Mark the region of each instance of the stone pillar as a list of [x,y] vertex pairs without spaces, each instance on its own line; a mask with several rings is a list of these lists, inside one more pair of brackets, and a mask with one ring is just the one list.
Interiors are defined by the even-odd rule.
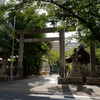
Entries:
[[60,77],[65,78],[65,29],[61,29],[59,32],[60,42],[60,67],[59,71],[60,73]]
[[100,77],[96,77],[96,73],[95,64],[95,47],[93,43],[90,47],[90,71],[91,77],[86,77],[87,79],[86,83],[89,84],[100,85]]
[[90,47],[90,69],[91,77],[95,77],[96,75],[95,62],[95,47],[93,43]]
[[86,77],[87,79],[86,83],[89,84],[100,85],[100,77],[96,77],[96,73],[95,64],[95,47],[93,43],[90,47],[90,71],[91,77]]
[[18,63],[17,74],[19,75],[19,79],[22,79],[23,77],[23,56],[24,44],[24,34],[20,34],[20,39],[19,48],[19,52]]

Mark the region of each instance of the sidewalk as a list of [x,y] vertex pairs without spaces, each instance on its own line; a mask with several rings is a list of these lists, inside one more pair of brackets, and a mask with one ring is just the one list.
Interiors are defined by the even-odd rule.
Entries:
[[92,85],[80,85],[70,84],[62,85],[57,83],[57,79],[52,77],[58,77],[54,75],[49,76],[48,74],[47,76],[43,75],[41,76],[33,76],[20,80],[18,80],[10,82],[11,81],[7,82],[0,82],[0,90],[13,91],[19,91],[26,92],[24,91],[35,93],[44,93],[59,94],[75,95],[90,96],[100,96],[100,86]]

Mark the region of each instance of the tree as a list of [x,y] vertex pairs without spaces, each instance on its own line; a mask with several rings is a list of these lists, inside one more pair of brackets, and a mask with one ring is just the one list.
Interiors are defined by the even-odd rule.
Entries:
[[6,59],[11,56],[11,52],[12,46],[11,48],[12,42],[12,35],[14,32],[14,31],[10,25],[9,22],[6,21],[6,15],[5,17],[6,13],[4,10],[4,13],[1,9],[0,11],[0,46],[2,49],[2,51],[0,51],[0,56],[4,59]]
[[[2,27],[3,25],[3,23],[1,22],[8,23],[6,26],[5,30],[9,31],[10,29],[12,30],[8,33],[5,33],[9,35],[10,32],[12,32],[12,36],[15,37],[13,33],[14,33],[13,29],[12,29],[14,21],[13,19],[15,15],[16,17],[16,22],[15,29],[17,30],[21,29],[25,31],[31,32],[35,30],[33,29],[37,29],[46,27],[46,23],[47,19],[45,14],[39,15],[38,16],[38,12],[35,9],[34,7],[30,6],[28,6],[27,10],[26,7],[28,5],[24,6],[26,8],[21,9],[17,8],[20,7],[16,4],[10,4],[1,6],[3,8],[2,11],[3,12],[7,12],[3,15],[4,19],[2,21],[2,18],[0,19]],[[35,69],[35,73],[38,74],[40,67],[40,66],[42,59],[42,55],[46,53],[49,49],[48,48],[48,43],[42,42],[38,43],[32,43],[28,44],[28,43],[25,44],[24,53],[24,63],[26,63],[24,67],[24,71],[26,70],[28,71]],[[28,35],[30,36],[25,35],[25,38],[38,38],[45,37],[45,34],[38,34],[34,35]],[[19,41],[19,37],[17,37],[18,42]],[[4,17],[5,15],[6,14],[7,17]],[[11,48],[11,43],[10,46]],[[10,48],[9,50],[11,51]],[[25,67],[27,66],[28,68]],[[8,30],[7,29],[8,26]],[[27,74],[26,72],[25,74]],[[12,40],[12,37],[11,38]]]
[[[12,6],[10,3],[4,8],[7,9],[8,9],[8,7],[12,8],[14,5],[16,9],[20,9],[28,7],[31,3],[31,5],[34,4],[32,5],[38,4],[39,7],[40,5],[45,8],[48,12],[49,17],[50,21],[54,24],[58,22],[59,20],[63,26],[64,27],[81,25],[82,29],[82,30],[86,29],[86,35],[87,33],[89,37],[90,35],[90,39],[91,41],[91,36],[93,41],[90,42],[94,42],[94,40],[98,40],[100,42],[100,13],[99,8],[100,10],[100,1],[98,0],[94,1],[84,0],[76,0],[78,1],[72,0],[63,0],[65,1],[58,0],[25,0],[21,1],[17,0],[20,2],[16,4],[14,2]],[[0,8],[2,9],[2,5]],[[37,1],[37,3],[35,2]]]
[[[62,25],[66,27],[67,26],[81,26],[83,32],[84,30],[85,29],[86,36],[90,36],[90,40],[92,37],[92,41],[90,42],[94,42],[94,40],[98,40],[100,43],[100,10],[99,12],[100,8],[100,1],[98,0],[94,1],[84,0],[76,0],[78,1],[72,0],[65,0],[63,1],[59,0],[41,0],[43,1],[45,1],[40,3],[43,7],[43,3],[45,3],[44,5],[47,10],[48,11],[48,15],[52,22],[55,23],[60,21],[62,24]],[[42,1],[40,0],[36,0],[38,1]],[[46,7],[45,5],[46,3],[47,5]]]
[[3,59],[7,59],[11,54],[11,50],[12,38],[10,34],[8,34],[6,30],[1,28],[0,31],[0,47],[2,47],[2,52],[1,50],[0,55]]
[[[24,50],[24,63],[27,63],[25,64],[24,65],[24,70],[25,72],[27,71],[28,73],[24,73],[24,74],[28,74],[30,73],[29,72],[33,72],[33,70],[35,74],[39,74],[40,65],[42,61],[42,56],[49,50],[48,47],[48,43],[42,42],[38,42],[40,43],[25,43]],[[34,7],[30,7],[26,9],[25,12],[18,12],[19,16],[17,16],[16,27],[16,29],[24,29],[22,30],[30,32],[34,31],[34,29],[38,29],[46,27],[46,24],[45,24],[47,20],[46,16],[44,15],[46,14],[38,15],[36,11],[32,8]],[[45,37],[45,34],[37,34],[33,35],[25,35],[25,38],[40,38]],[[29,70],[26,70],[27,68]]]

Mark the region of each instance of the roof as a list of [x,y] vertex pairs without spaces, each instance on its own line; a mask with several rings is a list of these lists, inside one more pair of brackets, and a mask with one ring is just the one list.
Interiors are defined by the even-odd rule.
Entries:
[[[80,46],[77,51],[77,54],[81,55],[81,58],[78,59],[79,62],[83,64],[91,63],[90,62],[90,54],[85,50],[83,46]],[[69,63],[71,63],[72,62],[72,58],[68,58],[65,60]],[[97,63],[98,59],[98,58],[95,58]]]

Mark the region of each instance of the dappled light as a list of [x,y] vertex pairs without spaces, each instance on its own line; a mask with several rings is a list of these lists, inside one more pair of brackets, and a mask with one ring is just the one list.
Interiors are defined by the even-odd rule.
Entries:
[[52,93],[61,92],[63,93],[62,87],[58,86],[53,86],[55,87],[50,87],[49,86],[48,91]]
[[[41,89],[39,88],[43,89],[40,91],[46,92],[44,91],[49,91],[48,88],[51,87],[47,84],[52,84],[52,86],[55,84],[57,84],[57,78],[58,75],[53,76],[56,77],[56,78],[50,77],[50,76],[37,79],[38,80],[34,79],[36,80],[34,83],[34,80],[31,80],[28,84],[28,85],[30,89],[30,91],[35,91]],[[45,87],[45,88],[42,87],[46,86]]]
[[28,83],[29,86],[34,86],[36,87],[44,84],[42,82],[40,83],[41,82],[36,82],[34,83]]

